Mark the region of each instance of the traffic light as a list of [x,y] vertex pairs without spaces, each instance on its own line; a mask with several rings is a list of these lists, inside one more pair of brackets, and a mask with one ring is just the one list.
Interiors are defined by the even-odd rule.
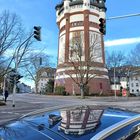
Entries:
[[106,33],[106,20],[102,18],[99,19],[100,22],[99,27],[99,31],[103,34],[105,35]]
[[16,77],[16,83],[19,83],[19,80],[24,76],[18,75]]
[[39,61],[40,65],[42,65],[42,58],[40,56]]
[[14,75],[10,75],[9,78],[9,82],[12,84],[14,84]]
[[41,27],[39,26],[34,26],[34,38],[39,41],[41,41]]
[[120,86],[120,93],[122,93],[123,88],[124,87]]
[[10,74],[9,81],[12,85],[13,83],[14,85],[15,81],[16,79],[16,84],[20,82],[18,81],[24,76],[22,76],[18,74],[17,75],[15,74],[11,75]]

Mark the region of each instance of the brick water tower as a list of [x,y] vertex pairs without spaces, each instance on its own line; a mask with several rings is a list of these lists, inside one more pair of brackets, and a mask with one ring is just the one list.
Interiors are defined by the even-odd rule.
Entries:
[[[78,83],[76,84],[77,79],[86,80],[87,72],[90,78],[87,85],[89,94],[98,93],[107,93],[110,88],[108,75],[108,71],[105,66],[104,43],[103,37],[105,32],[100,30],[100,19],[105,19],[105,15],[106,9],[105,4],[105,0],[63,0],[60,4],[56,5],[57,24],[59,29],[59,38],[58,60],[57,69],[56,73],[55,86],[64,86],[67,92],[75,94],[75,93],[79,93],[79,88]],[[81,71],[77,72],[76,68],[80,68],[82,71],[82,74],[80,74]],[[77,54],[76,50],[79,52],[80,47],[80,53]],[[79,54],[80,54],[80,58],[78,59]],[[86,73],[84,76],[83,73]],[[84,70],[88,69],[88,71]]]

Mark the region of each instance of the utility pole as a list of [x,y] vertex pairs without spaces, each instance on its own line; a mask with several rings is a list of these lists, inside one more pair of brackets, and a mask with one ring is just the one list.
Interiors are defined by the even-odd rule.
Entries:
[[116,95],[116,68],[114,66],[114,92],[115,100],[117,96]]
[[3,84],[3,99],[5,95],[6,82],[6,79],[7,75],[8,74],[4,75]]

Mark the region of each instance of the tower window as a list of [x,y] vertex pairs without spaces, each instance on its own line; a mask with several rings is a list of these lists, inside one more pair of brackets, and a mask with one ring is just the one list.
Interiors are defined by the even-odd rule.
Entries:
[[102,84],[101,82],[100,85],[100,89],[103,89]]

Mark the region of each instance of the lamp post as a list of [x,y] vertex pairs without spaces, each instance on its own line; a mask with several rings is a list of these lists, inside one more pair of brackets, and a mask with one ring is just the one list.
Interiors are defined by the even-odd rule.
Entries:
[[126,84],[127,92],[127,100],[129,96],[129,81],[130,73],[130,69],[128,69],[127,74],[127,86]]
[[114,94],[116,100],[116,70],[114,66]]
[[4,97],[6,85],[6,79],[7,75],[8,74],[4,75],[3,84],[3,99]]

